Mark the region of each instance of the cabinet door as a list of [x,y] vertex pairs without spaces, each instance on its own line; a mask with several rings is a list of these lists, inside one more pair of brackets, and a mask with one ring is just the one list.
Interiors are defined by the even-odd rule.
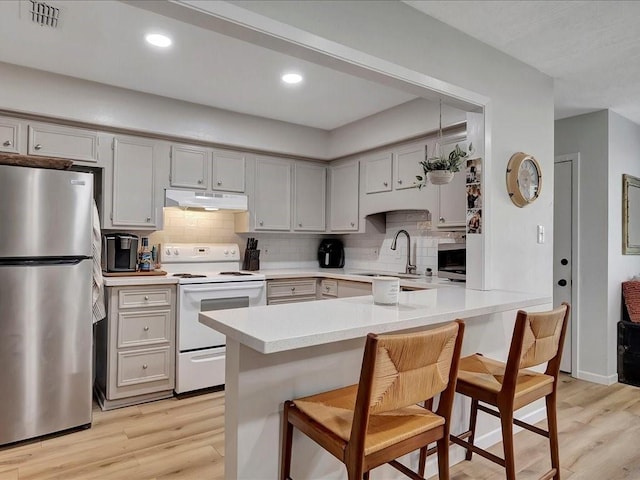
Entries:
[[294,166],[294,230],[301,231],[324,231],[326,227],[326,221],[325,217],[326,209],[326,167],[318,165],[309,164],[302,162],[297,162]]
[[0,117],[0,151],[10,153],[20,153],[19,136],[21,123],[16,119],[6,118]]
[[212,189],[233,192],[237,192],[244,193],[245,189],[245,154],[239,152],[223,151],[213,151],[213,168]]
[[[440,228],[444,228],[456,226],[464,226],[466,221],[466,186],[465,169],[464,160],[460,172],[456,172],[452,181],[448,184],[439,186],[439,212],[437,226]],[[467,147],[467,141],[460,141],[443,145],[443,154],[447,156],[454,148],[457,143],[464,151]]]
[[359,227],[359,164],[357,160],[353,162],[330,167],[330,231],[357,231]]
[[422,143],[400,147],[394,154],[394,169],[395,177],[394,189],[398,190],[402,189],[417,188],[417,175],[424,176],[423,170],[420,164],[425,158],[425,145]]
[[203,190],[207,188],[208,171],[209,161],[209,150],[205,148],[192,146],[180,145],[172,145],[170,154],[171,163],[170,185],[174,187],[181,187],[199,189]]
[[136,226],[142,228],[154,228],[156,224],[154,189],[154,141],[136,138],[115,137],[113,147],[114,151],[113,172],[113,201],[112,222],[113,226]]
[[85,130],[76,128],[45,124],[29,124],[28,154],[64,158],[68,159],[94,163],[98,161],[97,151],[98,149],[98,135],[96,131]]
[[256,162],[254,208],[255,212],[255,230],[290,230],[291,220],[291,161],[268,157],[258,157]]
[[392,187],[392,155],[389,151],[385,153],[377,153],[364,159],[363,163],[365,170],[365,192],[368,194],[391,191]]

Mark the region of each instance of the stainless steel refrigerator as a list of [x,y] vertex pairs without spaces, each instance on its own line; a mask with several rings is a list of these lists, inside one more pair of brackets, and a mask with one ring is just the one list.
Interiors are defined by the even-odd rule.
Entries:
[[92,262],[91,258],[93,183],[92,174],[67,171],[0,165],[0,445],[90,424],[92,409]]

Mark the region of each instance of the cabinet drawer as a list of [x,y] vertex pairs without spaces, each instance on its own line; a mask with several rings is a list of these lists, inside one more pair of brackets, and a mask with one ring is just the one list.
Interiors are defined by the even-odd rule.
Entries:
[[166,310],[140,311],[127,311],[119,313],[118,318],[118,327],[117,348],[151,345],[161,343],[166,343],[170,342],[171,311],[167,308]]
[[143,350],[120,352],[118,354],[117,377],[117,386],[120,387],[142,383],[156,382],[162,380],[169,380],[171,363],[170,358],[170,347],[162,347],[164,348],[147,349]]
[[274,305],[292,303],[298,303],[318,300],[315,295],[313,296],[309,296],[291,297],[285,298],[271,299],[268,301],[268,305]]
[[267,298],[288,296],[291,297],[316,295],[316,279],[307,279],[309,280],[287,281],[271,281],[267,283]]
[[324,296],[337,297],[338,293],[338,285],[337,280],[329,280],[325,279],[321,281],[320,289],[321,287],[321,294]]
[[47,124],[35,124],[29,126],[29,132],[28,153],[31,155],[38,155],[54,157],[58,157],[95,163],[98,159],[97,147],[98,143],[98,137],[97,132],[93,131]]
[[119,308],[134,308],[147,307],[170,306],[171,298],[171,288],[163,288],[161,289],[151,289],[121,290],[119,293]]
[[19,146],[19,138],[20,124],[17,120],[13,120],[4,118],[0,118],[0,151],[10,153],[20,153]]

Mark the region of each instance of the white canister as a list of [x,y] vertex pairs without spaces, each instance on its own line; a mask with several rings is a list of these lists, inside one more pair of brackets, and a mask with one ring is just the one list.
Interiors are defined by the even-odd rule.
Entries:
[[398,303],[399,292],[400,288],[399,283],[399,277],[378,276],[380,277],[372,277],[372,288],[374,303],[380,305],[394,305]]

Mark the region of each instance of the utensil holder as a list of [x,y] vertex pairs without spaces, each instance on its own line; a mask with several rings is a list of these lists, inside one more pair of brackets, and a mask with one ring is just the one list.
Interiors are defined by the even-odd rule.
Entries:
[[245,250],[245,253],[243,263],[243,270],[252,271],[256,271],[260,269],[260,262],[259,258],[260,254],[260,250]]

